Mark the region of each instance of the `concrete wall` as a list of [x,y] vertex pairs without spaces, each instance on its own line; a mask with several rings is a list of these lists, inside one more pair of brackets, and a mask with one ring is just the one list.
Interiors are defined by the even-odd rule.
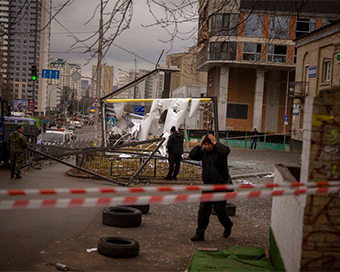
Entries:
[[[303,217],[305,202],[305,196],[289,196],[285,197],[273,197],[271,219],[271,228],[282,260],[283,260],[286,271],[299,271],[300,267],[302,236]],[[287,167],[278,164],[275,168],[275,172],[274,183],[283,184],[297,182],[292,174]],[[271,249],[271,255],[273,254],[272,249],[273,245],[270,245]]]
[[[301,181],[326,181],[339,180],[340,172],[340,87],[334,87],[330,89],[320,91],[318,96],[314,98],[310,97],[306,100],[306,109],[304,119],[304,135],[302,161]],[[304,216],[303,234],[301,264],[301,269],[305,271],[340,271],[340,216],[339,212],[340,202],[339,194],[331,194],[323,195],[317,194],[307,196],[306,206]]]
[[[273,250],[274,254],[280,255],[286,271],[340,271],[340,216],[339,212],[340,202],[339,194],[327,194],[316,193],[309,195],[301,196],[277,197],[273,199],[271,227],[276,244],[273,241],[273,249],[277,244],[278,252]],[[305,104],[303,149],[300,182],[327,181],[339,180],[340,172],[340,86],[326,90],[322,90],[316,98],[308,97]],[[294,180],[284,166],[276,166],[274,183],[288,183]]]

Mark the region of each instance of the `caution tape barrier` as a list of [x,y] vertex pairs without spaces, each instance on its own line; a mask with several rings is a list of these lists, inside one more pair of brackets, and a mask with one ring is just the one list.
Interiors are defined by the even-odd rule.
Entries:
[[329,181],[327,182],[313,182],[301,183],[297,182],[293,183],[277,184],[272,183],[268,184],[243,184],[227,185],[223,184],[205,185],[189,185],[167,186],[155,186],[133,187],[118,187],[96,188],[66,188],[44,189],[36,189],[14,190],[0,190],[0,197],[6,197],[40,195],[55,195],[66,194],[75,195],[97,193],[104,194],[127,193],[143,193],[166,192],[180,192],[205,191],[220,191],[225,190],[248,189],[264,188],[268,189],[284,187],[296,188],[297,187],[305,187],[340,186],[340,181]]
[[178,203],[201,202],[220,201],[238,199],[248,199],[265,198],[281,196],[305,195],[320,195],[340,193],[340,187],[324,187],[322,188],[302,188],[294,190],[281,190],[277,189],[272,191],[255,191],[247,192],[219,193],[192,194],[153,196],[131,196],[121,197],[99,198],[58,199],[47,199],[25,200],[8,200],[0,201],[0,210],[23,209],[59,208],[90,207],[96,207],[124,205],[135,205],[158,204],[171,204]]

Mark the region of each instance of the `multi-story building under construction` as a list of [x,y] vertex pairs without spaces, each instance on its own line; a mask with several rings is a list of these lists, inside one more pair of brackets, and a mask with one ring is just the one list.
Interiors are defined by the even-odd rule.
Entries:
[[295,74],[296,51],[294,39],[320,28],[338,19],[340,12],[340,1],[293,1],[211,0],[201,0],[199,10],[199,23],[197,65],[199,71],[208,71],[208,96],[218,96],[219,130],[252,131],[255,127],[259,132],[276,133],[290,132],[291,124],[291,117],[292,101],[288,97],[289,82],[293,82]]

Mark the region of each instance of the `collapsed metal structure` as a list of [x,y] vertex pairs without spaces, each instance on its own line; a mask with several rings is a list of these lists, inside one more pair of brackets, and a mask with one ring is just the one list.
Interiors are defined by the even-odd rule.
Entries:
[[[40,145],[32,145],[28,149],[29,152],[38,155],[33,161],[38,161],[46,158],[68,166],[103,180],[122,186],[130,186],[133,181],[152,158],[163,159],[167,158],[163,156],[157,156],[156,153],[165,141],[165,138],[157,138],[149,140],[125,143],[118,145],[119,141],[124,138],[125,135],[120,139],[113,146],[107,147],[106,134],[106,124],[105,120],[106,116],[106,112],[113,109],[107,108],[107,103],[122,102],[120,101],[109,98],[133,87],[143,81],[159,72],[164,72],[165,76],[163,93],[162,98],[169,98],[170,90],[171,73],[180,71],[180,69],[176,67],[165,67],[157,66],[154,70],[101,98],[100,97],[101,107],[102,141],[102,147],[72,148],[63,149],[62,147],[58,147],[59,150],[57,154],[51,155],[51,152],[45,151],[54,148],[51,146],[46,149],[43,153]],[[127,183],[123,183],[113,179],[88,170],[82,167],[83,161],[80,162],[80,166],[72,164],[63,160],[63,158],[75,155],[77,156],[81,154],[84,155],[97,152],[101,152],[103,155],[109,153],[119,153],[132,154],[143,158],[143,162],[137,170],[131,177]],[[215,130],[215,137],[219,139],[218,120],[217,97],[200,98],[202,102],[209,101],[213,101],[214,117],[214,129],[211,122],[211,130]],[[151,143],[157,143],[156,147],[152,150],[150,154],[145,154],[145,150],[139,149],[130,149],[132,147]],[[141,102],[150,102],[154,99],[137,99]],[[132,102],[135,99],[127,99],[123,102]],[[200,166],[196,164],[184,159],[183,162],[188,162]]]

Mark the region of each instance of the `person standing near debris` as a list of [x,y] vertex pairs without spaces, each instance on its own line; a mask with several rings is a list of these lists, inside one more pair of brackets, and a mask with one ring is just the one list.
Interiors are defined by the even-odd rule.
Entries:
[[17,126],[16,131],[10,134],[8,144],[8,149],[10,156],[10,168],[11,178],[14,178],[14,174],[16,179],[18,179],[22,178],[20,174],[21,174],[21,165],[24,158],[24,149],[27,148],[27,142],[25,136],[23,135],[24,129],[25,128],[21,125]]
[[251,144],[251,148],[252,150],[254,146],[254,149],[256,149],[258,138],[259,133],[258,132],[256,128],[254,128],[254,130],[252,132],[252,138],[253,136]]
[[[230,152],[230,148],[217,141],[213,135],[209,133],[209,134],[203,136],[199,145],[196,146],[190,151],[189,156],[192,160],[202,161],[202,177],[204,184],[232,184],[231,179],[229,174],[227,158]],[[204,241],[204,233],[208,226],[213,205],[218,218],[218,219],[224,228],[223,237],[226,238],[230,236],[233,224],[226,212],[226,201],[217,201],[213,202],[201,202],[199,206],[198,217],[198,224],[195,235],[190,240],[194,242],[200,241]],[[202,193],[208,193],[207,191]]]
[[164,178],[168,180],[173,180],[171,179],[177,180],[177,176],[180,170],[180,165],[181,159],[183,152],[183,142],[184,140],[183,135],[176,131],[176,127],[172,126],[170,130],[170,135],[167,144],[167,151],[169,155],[168,159],[169,161],[169,169],[168,173]]

